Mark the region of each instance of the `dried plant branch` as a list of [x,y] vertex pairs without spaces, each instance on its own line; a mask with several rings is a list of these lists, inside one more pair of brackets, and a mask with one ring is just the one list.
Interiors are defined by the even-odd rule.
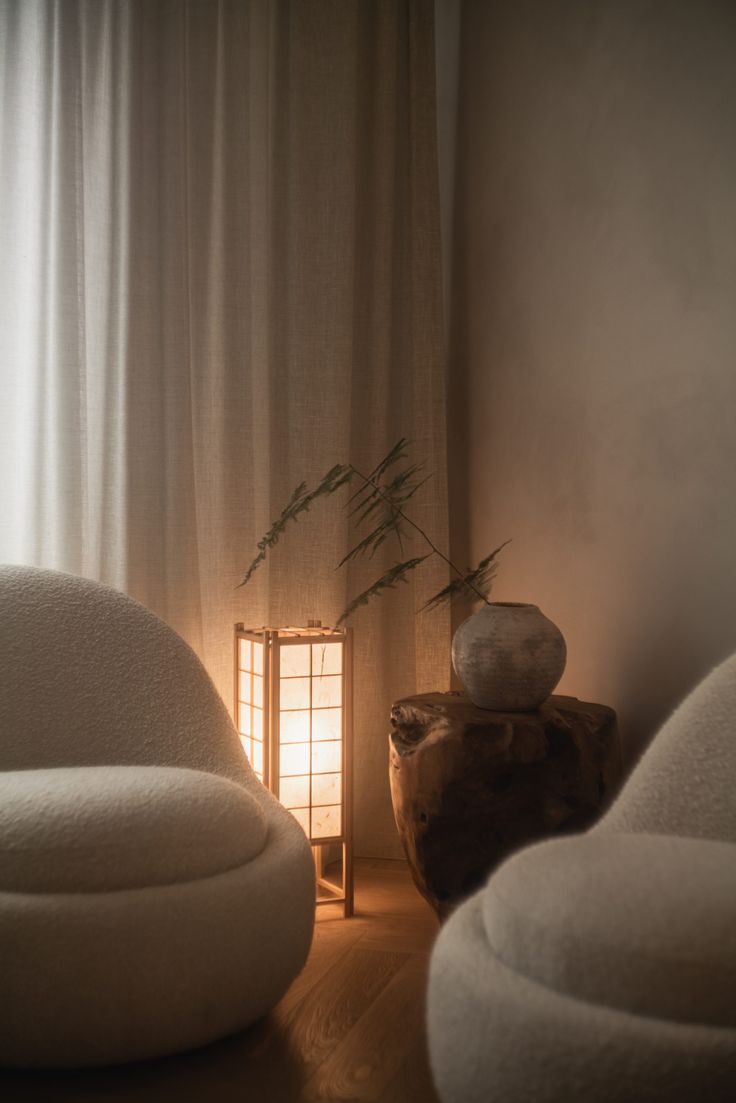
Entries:
[[[462,580],[466,575],[456,567],[454,563],[438,549],[425,531],[403,512],[400,508],[396,507],[397,513],[402,518],[417,531],[431,548],[433,553],[439,556]],[[463,589],[470,590],[474,596],[488,604],[490,604],[486,595],[470,581],[464,584]],[[358,470],[354,469],[359,476],[371,485],[379,496],[384,496],[383,490],[373,481],[372,476],[367,476]],[[453,595],[448,595],[448,600]]]
[[356,468],[356,474],[367,482],[367,495],[352,509],[351,513],[362,510],[355,524],[360,525],[376,512],[380,512],[381,516],[375,528],[346,554],[338,565],[338,569],[348,561],[368,552],[372,556],[391,534],[395,535],[402,549],[402,521],[407,520],[400,509],[427,480],[428,476],[421,479],[414,477],[422,470],[424,465],[412,465],[380,488],[371,475],[369,482]]
[[386,572],[368,588],[352,600],[335,623],[338,628],[357,608],[368,603],[371,597],[378,595],[387,588],[394,588],[398,582],[408,582],[407,575],[421,563],[431,556],[431,552],[426,555],[413,558],[395,565]]
[[331,468],[312,491],[304,481],[295,488],[284,510],[257,545],[258,553],[248,568],[240,585],[247,583],[292,521],[296,521],[318,498],[327,497],[357,478],[361,484],[347,501],[346,507],[357,528],[370,520],[373,527],[341,560],[337,568],[363,555],[373,556],[389,537],[395,536],[403,556],[403,540],[407,535],[407,527],[415,531],[431,550],[427,554],[396,563],[368,588],[351,601],[337,622],[338,627],[359,607],[399,582],[406,582],[408,574],[432,555],[440,557],[457,577],[424,604],[421,609],[434,609],[462,594],[489,603],[487,596],[497,568],[496,558],[508,540],[479,562],[476,568],[462,571],[438,548],[423,529],[405,513],[404,507],[431,476],[423,475],[425,464],[411,463],[397,472],[388,474],[391,468],[407,458],[409,442],[402,437],[367,476],[352,464],[337,464]]
[[309,510],[313,502],[319,498],[330,495],[351,481],[355,473],[351,466],[339,464],[330,469],[314,490],[308,491],[306,482],[300,483],[293,492],[283,512],[257,544],[258,553],[248,568],[239,586],[247,584],[257,569],[265,559],[268,551],[274,547],[290,522],[296,521],[301,514]]
[[476,596],[481,591],[488,594],[497,570],[496,556],[511,540],[507,540],[479,562],[476,568],[470,570],[460,577],[452,580],[449,584],[432,597],[421,607],[420,611],[431,610],[458,596]]

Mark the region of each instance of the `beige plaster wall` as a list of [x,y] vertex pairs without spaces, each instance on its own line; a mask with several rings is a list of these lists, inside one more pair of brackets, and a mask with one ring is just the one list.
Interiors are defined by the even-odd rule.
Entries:
[[467,0],[462,9],[454,189],[455,223],[450,327],[451,469],[454,553],[474,561],[505,537],[512,537],[496,587],[496,599],[534,601],[559,624],[568,642],[569,660],[561,691],[616,706],[630,755],[639,749],[683,692],[736,645],[736,4],[712,1]]

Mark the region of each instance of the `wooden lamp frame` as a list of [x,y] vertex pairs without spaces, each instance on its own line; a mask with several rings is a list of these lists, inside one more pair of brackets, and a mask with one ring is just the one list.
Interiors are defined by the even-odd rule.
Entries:
[[[328,837],[309,837],[315,861],[317,893],[316,905],[342,903],[345,918],[353,915],[354,905],[352,793],[353,753],[353,650],[352,629],[335,630],[311,624],[307,627],[267,628],[249,629],[241,622],[234,625],[234,714],[236,726],[243,739],[253,738],[241,730],[240,707],[244,702],[240,693],[240,640],[262,645],[262,683],[263,751],[262,771],[257,771],[259,778],[278,799],[280,783],[280,743],[281,649],[288,646],[321,643],[342,643],[341,762],[341,833]],[[326,877],[325,849],[340,844],[342,851],[342,877],[338,885]],[[314,676],[310,660],[310,721],[309,808],[311,829],[312,795],[312,681]]]

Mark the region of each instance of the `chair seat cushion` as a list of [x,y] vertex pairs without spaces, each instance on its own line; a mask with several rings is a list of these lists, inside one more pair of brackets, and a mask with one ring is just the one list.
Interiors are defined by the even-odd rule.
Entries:
[[512,857],[491,879],[482,898],[483,925],[491,950],[507,967],[548,988],[585,1001],[663,1019],[716,1026],[736,1026],[736,847],[733,843],[665,836],[593,834],[537,844]]
[[252,860],[262,851],[267,835],[266,819],[257,802],[242,786],[212,774],[179,768],[110,766],[28,770],[0,773],[0,892],[29,893],[88,893],[131,889],[190,881],[231,870]]

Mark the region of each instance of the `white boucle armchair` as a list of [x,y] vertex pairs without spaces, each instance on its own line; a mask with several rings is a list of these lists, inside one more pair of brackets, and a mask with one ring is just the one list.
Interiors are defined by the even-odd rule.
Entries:
[[607,815],[589,834],[539,843],[512,856],[481,890],[459,907],[441,931],[432,955],[428,999],[429,1046],[434,1077],[443,1103],[570,1103],[576,1099],[604,1103],[722,1103],[736,1098],[736,655],[721,665],[688,697],[660,731]]
[[100,584],[56,572],[23,567],[0,567],[0,1064],[14,1067],[77,1066],[131,1061],[192,1048],[246,1027],[276,1003],[305,962],[314,921],[314,866],[308,841],[299,825],[255,778],[224,705],[196,655],[170,628],[132,599]]

